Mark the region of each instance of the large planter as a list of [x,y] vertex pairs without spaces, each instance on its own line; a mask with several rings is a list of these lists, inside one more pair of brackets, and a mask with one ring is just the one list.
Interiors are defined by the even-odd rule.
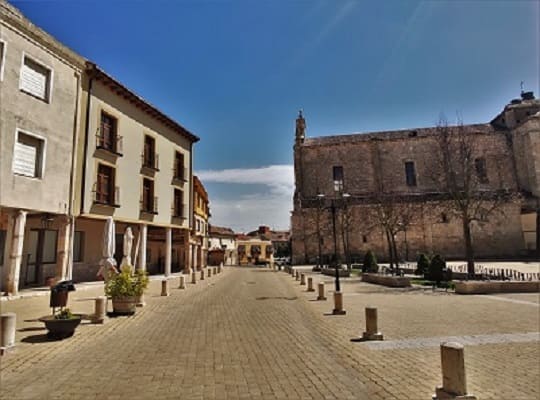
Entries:
[[124,296],[122,297],[112,297],[113,312],[116,314],[129,315],[134,314],[136,310],[137,300],[136,296]]
[[372,273],[363,273],[361,280],[364,282],[370,283],[377,284],[390,287],[411,287],[410,278],[406,277],[393,276],[389,275],[383,275]]
[[62,339],[70,337],[74,334],[75,330],[81,321],[81,315],[75,315],[69,319],[57,319],[53,316],[49,316],[43,317],[38,320],[44,322],[45,326],[48,331],[47,336],[53,339]]

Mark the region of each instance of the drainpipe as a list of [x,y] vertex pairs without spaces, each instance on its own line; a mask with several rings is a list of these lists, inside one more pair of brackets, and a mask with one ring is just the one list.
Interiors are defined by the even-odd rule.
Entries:
[[78,126],[80,107],[80,96],[81,74],[76,72],[75,76],[77,85],[73,126],[72,153],[69,189],[69,197],[68,215],[70,226],[69,247],[66,276],[61,278],[72,279],[73,263],[74,242],[75,222],[75,218],[73,214],[75,192],[74,189],[74,180],[76,165]]
[[80,209],[80,214],[84,214],[84,201],[86,174],[87,157],[88,147],[88,137],[89,125],[90,109],[91,97],[93,81],[93,71],[89,75],[89,84],[88,89],[86,109],[85,122],[84,147],[82,162],[81,190]]

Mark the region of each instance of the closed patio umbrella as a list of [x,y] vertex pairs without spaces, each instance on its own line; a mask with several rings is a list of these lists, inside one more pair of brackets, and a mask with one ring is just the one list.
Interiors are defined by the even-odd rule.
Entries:
[[121,268],[126,267],[133,268],[131,260],[131,254],[134,236],[131,228],[127,227],[124,234],[123,243],[123,258],[121,264]]
[[115,225],[112,217],[109,216],[106,221],[104,230],[102,246],[102,258],[99,264],[100,268],[97,275],[103,277],[106,282],[109,279],[110,275],[118,272],[117,267],[116,269],[117,264],[114,258],[115,248]]

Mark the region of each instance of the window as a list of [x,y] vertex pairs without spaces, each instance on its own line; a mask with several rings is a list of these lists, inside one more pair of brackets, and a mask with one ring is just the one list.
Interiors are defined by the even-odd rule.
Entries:
[[24,92],[47,102],[50,102],[51,83],[52,71],[48,68],[34,61],[25,55],[24,57],[20,75],[20,90]]
[[149,135],[145,135],[144,141],[143,162],[143,166],[149,168],[157,170],[158,169],[157,156],[155,149],[155,139]]
[[143,178],[143,184],[142,207],[142,211],[150,213],[157,213],[157,200],[154,196],[154,181],[150,179]]
[[184,163],[184,155],[181,153],[177,151],[175,154],[174,176],[175,179],[181,180],[185,180]]
[[367,236],[365,235],[363,235],[362,240],[363,238],[363,243],[367,243],[368,239],[367,241]]
[[116,118],[102,111],[101,114],[100,124],[100,128],[97,137],[97,147],[117,154],[121,154],[121,143],[118,136],[117,131],[118,124]]
[[334,190],[335,192],[339,192],[343,191],[343,185],[344,187],[343,180],[343,167],[341,166],[334,166],[333,169],[333,174]]
[[446,213],[441,213],[441,222],[444,223],[448,223],[448,217]]
[[43,234],[42,263],[55,263],[57,254],[57,230],[44,230]]
[[6,230],[0,230],[0,265],[3,265],[4,263],[4,256],[6,237]]
[[475,161],[475,167],[476,175],[480,183],[488,183],[488,179],[486,166],[486,162],[485,158],[476,158]]
[[4,80],[3,79],[4,68],[5,62],[6,47],[6,43],[2,40],[0,40],[0,81]]
[[174,195],[173,212],[173,216],[177,217],[182,218],[184,217],[183,212],[183,194],[182,190],[176,189],[174,189]]
[[98,167],[96,187],[95,196],[95,202],[100,204],[111,205],[116,205],[119,201],[117,192],[117,188],[115,186],[115,170],[111,167],[103,164],[99,164]]
[[74,233],[73,244],[73,262],[82,262],[83,260],[84,238],[84,232],[82,231],[75,231]]
[[13,172],[16,174],[26,176],[28,177],[41,178],[43,174],[45,141],[37,137],[18,131],[14,150],[13,167]]
[[416,178],[415,166],[414,162],[410,161],[406,161],[405,164],[406,182],[407,186],[415,186],[417,185]]

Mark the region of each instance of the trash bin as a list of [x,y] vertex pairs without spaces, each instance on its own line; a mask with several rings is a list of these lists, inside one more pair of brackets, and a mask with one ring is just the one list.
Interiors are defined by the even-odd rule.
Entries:
[[50,307],[54,308],[59,307],[65,307],[67,303],[68,297],[68,293],[71,291],[75,291],[75,287],[72,280],[65,280],[67,281],[62,281],[51,287],[50,302]]

